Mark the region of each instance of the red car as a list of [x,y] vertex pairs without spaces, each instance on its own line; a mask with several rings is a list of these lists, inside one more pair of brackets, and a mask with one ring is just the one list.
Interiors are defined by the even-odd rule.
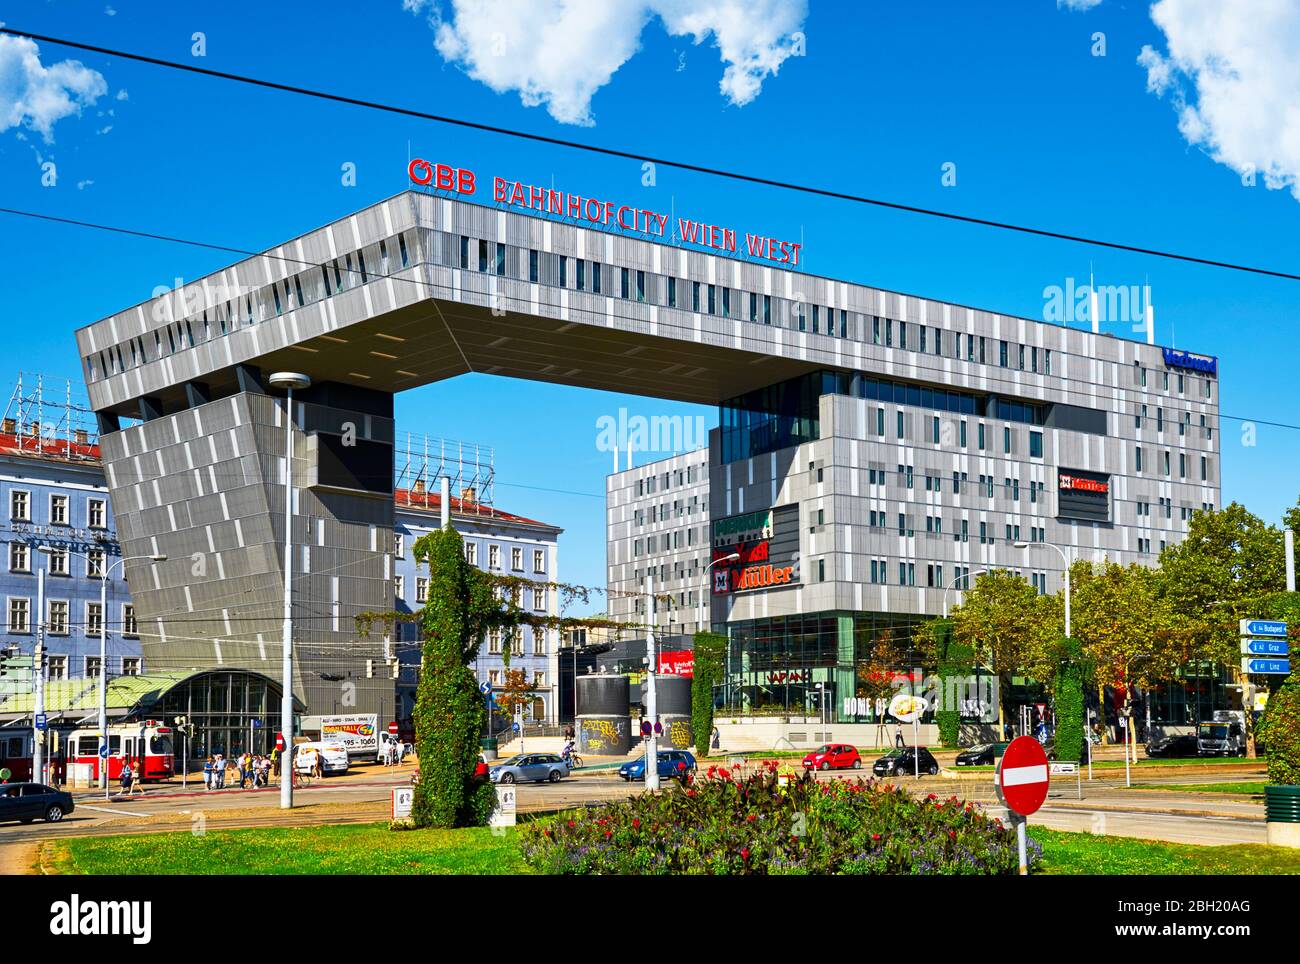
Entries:
[[855,746],[846,744],[827,744],[807,754],[802,761],[804,768],[824,770],[851,768],[860,769],[862,765],[861,757]]

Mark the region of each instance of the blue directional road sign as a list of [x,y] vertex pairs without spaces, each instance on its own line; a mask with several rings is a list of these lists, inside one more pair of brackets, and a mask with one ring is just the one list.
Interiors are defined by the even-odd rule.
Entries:
[[487,681],[482,681],[479,688],[482,694],[487,695],[491,693],[492,687],[491,683]]
[[1289,659],[1242,658],[1242,672],[1250,674],[1283,675],[1288,675],[1291,670]]
[[102,758],[107,758],[109,755],[109,748],[106,744],[99,747],[99,756]]
[[1244,655],[1283,657],[1289,655],[1289,644],[1286,640],[1268,639],[1242,639],[1240,652]]
[[35,715],[35,729],[44,731],[47,727],[47,714],[43,713],[39,713]]
[[520,723],[516,722],[512,724],[512,728],[513,732],[520,732]]
[[1288,628],[1286,621],[1258,620],[1241,619],[1239,624],[1241,636],[1286,637]]

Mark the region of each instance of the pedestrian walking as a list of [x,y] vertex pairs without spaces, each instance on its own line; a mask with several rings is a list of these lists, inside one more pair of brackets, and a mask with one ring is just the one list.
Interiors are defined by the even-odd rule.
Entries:
[[124,758],[120,774],[120,789],[123,794],[129,794],[131,789],[133,778],[133,773],[129,758]]
[[213,764],[214,789],[224,789],[226,770],[226,761],[221,753],[216,753]]
[[205,790],[212,790],[214,779],[214,771],[213,758],[209,755],[204,762],[203,773]]
[[905,746],[905,742],[901,725],[896,728],[896,735],[895,744],[897,749],[903,749]]
[[711,749],[717,750],[720,749],[720,732],[716,724],[712,729],[710,739],[710,743]]

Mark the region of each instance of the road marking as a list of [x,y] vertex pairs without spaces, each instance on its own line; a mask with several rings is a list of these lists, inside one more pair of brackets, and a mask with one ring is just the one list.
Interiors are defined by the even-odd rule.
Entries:
[[141,816],[146,815],[136,811],[128,811],[83,804],[77,809],[85,809],[122,815],[137,816]]

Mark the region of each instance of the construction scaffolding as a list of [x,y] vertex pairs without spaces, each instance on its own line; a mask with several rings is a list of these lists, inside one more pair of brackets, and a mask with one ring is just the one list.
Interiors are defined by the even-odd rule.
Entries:
[[481,444],[433,437],[408,431],[403,439],[400,433],[394,449],[395,469],[395,502],[398,507],[431,508],[437,506],[442,478],[448,479],[453,511],[459,514],[492,516],[494,497],[494,449]]
[[11,451],[66,459],[70,461],[99,461],[99,454],[96,416],[79,388],[74,395],[73,380],[20,372],[0,425],[0,444]]

